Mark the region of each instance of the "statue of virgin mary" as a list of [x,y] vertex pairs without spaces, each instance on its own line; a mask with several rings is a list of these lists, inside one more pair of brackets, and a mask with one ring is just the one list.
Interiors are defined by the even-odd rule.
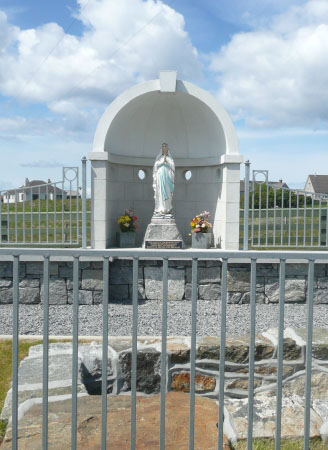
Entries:
[[173,159],[168,149],[168,145],[163,142],[162,148],[155,161],[153,169],[153,184],[155,204],[154,216],[158,217],[163,216],[172,215],[172,200],[174,188],[174,183],[175,167]]

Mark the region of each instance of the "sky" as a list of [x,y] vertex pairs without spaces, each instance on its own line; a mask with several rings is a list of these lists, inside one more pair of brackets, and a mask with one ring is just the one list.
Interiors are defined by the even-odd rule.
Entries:
[[80,165],[81,158],[90,152],[97,123],[111,101],[130,86],[157,77],[160,69],[177,69],[178,78],[192,82],[211,92],[228,112],[237,130],[241,154],[250,161],[252,169],[269,170],[269,180],[282,179],[293,187],[304,187],[308,173],[328,174],[328,0],[174,0],[166,1],[144,0],[0,0],[0,189],[22,186],[24,178],[60,181],[62,167]]

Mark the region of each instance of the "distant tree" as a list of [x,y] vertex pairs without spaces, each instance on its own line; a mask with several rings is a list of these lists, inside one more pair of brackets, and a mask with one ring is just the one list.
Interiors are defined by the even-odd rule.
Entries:
[[[295,192],[291,192],[291,195],[289,189],[275,189],[269,186],[268,189],[268,208],[280,207],[287,208],[290,206],[293,208],[297,208],[297,195]],[[261,195],[261,208],[264,209],[267,207],[267,185],[265,184],[255,183],[254,196],[254,208],[259,210],[260,200]],[[298,207],[303,209],[304,205],[304,195],[298,195]],[[307,207],[312,206],[312,197],[306,197],[306,201],[305,203]],[[253,192],[249,192],[249,201],[250,209],[252,206]],[[240,203],[241,208],[245,207],[244,206],[244,192],[241,196]],[[314,202],[314,207],[318,206],[319,203],[316,199]]]

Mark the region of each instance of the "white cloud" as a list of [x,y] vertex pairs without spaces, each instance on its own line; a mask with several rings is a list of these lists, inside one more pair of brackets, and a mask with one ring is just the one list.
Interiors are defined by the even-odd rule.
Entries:
[[236,34],[226,46],[222,47],[218,53],[211,55],[210,68],[217,75],[219,86],[217,94],[219,98],[232,114],[235,119],[245,119],[248,125],[256,127],[305,126],[328,126],[328,111],[326,107],[328,99],[328,2],[324,0],[311,0],[302,6],[293,6],[284,14],[274,17],[269,27],[249,32]]
[[53,112],[77,118],[82,125],[87,113],[81,113],[81,108],[88,108],[106,104],[116,95],[132,84],[157,76],[158,71],[163,68],[177,68],[181,77],[200,77],[200,66],[197,59],[197,53],[184,29],[184,18],[173,9],[160,1],[146,0],[77,0],[79,5],[77,19],[83,22],[84,30],[81,36],[66,34],[57,23],[48,23],[36,28],[24,30],[9,24],[4,13],[0,12],[0,93],[24,101],[46,103]]

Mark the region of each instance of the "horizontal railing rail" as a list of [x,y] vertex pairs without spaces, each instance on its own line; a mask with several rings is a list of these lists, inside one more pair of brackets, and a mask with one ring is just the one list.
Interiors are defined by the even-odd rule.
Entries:
[[[20,258],[31,256],[43,259],[44,294],[43,343],[43,449],[48,449],[48,370],[49,304],[50,300],[49,285],[49,263],[59,257],[71,257],[73,264],[73,275],[72,392],[71,449],[77,449],[77,419],[78,405],[77,401],[79,296],[79,277],[80,263],[91,258],[99,258],[103,263],[103,323],[102,370],[102,424],[101,449],[106,450],[107,439],[110,446],[110,438],[107,434],[107,400],[107,379],[109,280],[109,266],[111,258],[132,258],[133,290],[132,340],[131,406],[131,422],[130,441],[132,450],[136,448],[137,424],[136,408],[138,367],[137,360],[138,316],[138,270],[140,260],[150,258],[162,260],[163,264],[162,309],[162,335],[160,431],[160,448],[165,449],[166,379],[167,305],[169,289],[168,281],[169,277],[168,264],[170,259],[179,259],[192,261],[192,269],[190,379],[189,449],[194,449],[195,399],[195,381],[198,261],[202,259],[222,259],[221,285],[220,308],[220,328],[217,332],[220,336],[221,348],[225,348],[226,337],[227,279],[229,264],[238,261],[250,264],[251,269],[250,282],[250,330],[248,416],[247,449],[252,449],[253,441],[254,395],[254,361],[256,314],[256,275],[258,262],[278,261],[280,266],[279,279],[278,363],[277,372],[275,450],[280,449],[282,396],[284,312],[285,296],[286,261],[308,263],[307,304],[307,330],[304,432],[304,448],[309,448],[312,353],[314,268],[317,261],[328,262],[328,252],[266,251],[183,250],[110,249],[106,250],[62,249],[6,249],[0,249],[0,256],[13,259],[13,299],[12,410],[12,448],[17,450],[18,440],[18,359],[19,315],[19,270]],[[225,352],[220,350],[218,410],[218,449],[223,448]]]

